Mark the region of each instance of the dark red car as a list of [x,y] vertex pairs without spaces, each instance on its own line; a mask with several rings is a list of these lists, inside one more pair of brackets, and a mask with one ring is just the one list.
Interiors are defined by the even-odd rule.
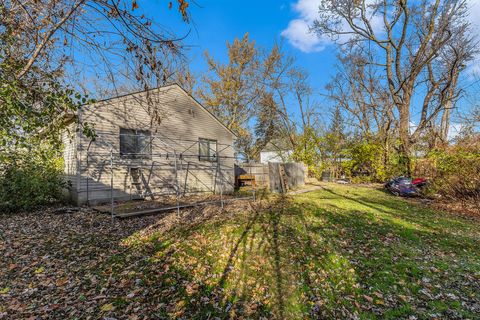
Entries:
[[412,184],[417,187],[422,187],[426,185],[427,183],[427,179],[423,178],[416,178],[412,180]]
[[393,194],[397,196],[411,197],[419,195],[419,188],[425,186],[427,181],[423,178],[417,178],[412,180],[411,178],[401,176],[396,178],[392,179],[385,184],[385,188]]

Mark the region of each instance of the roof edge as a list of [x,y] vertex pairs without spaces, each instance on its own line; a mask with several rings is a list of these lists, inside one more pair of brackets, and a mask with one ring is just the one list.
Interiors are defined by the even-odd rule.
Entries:
[[181,85],[175,82],[169,84],[162,86],[157,87],[139,91],[137,91],[116,96],[100,100],[97,100],[91,103],[87,103],[80,106],[80,108],[84,106],[100,103],[112,100],[126,97],[131,96],[142,93],[166,88],[174,86],[178,87],[181,91],[191,99],[199,106],[209,114],[221,125],[228,131],[236,138],[239,137],[230,129],[216,116],[206,108],[194,97],[184,89]]

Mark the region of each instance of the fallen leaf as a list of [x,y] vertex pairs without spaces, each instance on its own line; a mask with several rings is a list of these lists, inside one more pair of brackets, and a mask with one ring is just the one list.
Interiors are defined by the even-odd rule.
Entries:
[[110,304],[104,304],[101,308],[100,310],[103,312],[105,312],[112,311],[114,308],[113,304],[109,303]]
[[42,266],[38,268],[34,271],[35,274],[39,274],[44,272],[45,270],[46,269]]

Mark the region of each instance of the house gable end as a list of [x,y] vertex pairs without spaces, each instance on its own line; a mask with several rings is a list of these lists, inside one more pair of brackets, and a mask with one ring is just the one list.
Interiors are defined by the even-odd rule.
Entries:
[[189,98],[198,108],[202,110],[202,112],[205,112],[211,117],[218,123],[230,134],[235,138],[237,137],[235,133],[231,130],[224,124],[212,113],[207,109],[197,100],[178,84],[174,84],[175,86],[179,88],[181,92]]
[[177,88],[179,92],[183,95],[187,97],[202,112],[207,114],[235,139],[237,137],[235,133],[231,130],[221,121],[212,113],[207,109],[197,100],[178,84],[176,83],[165,86],[148,90],[131,93],[97,101],[91,104],[83,105],[78,112],[82,112],[82,109],[88,109],[98,107],[110,106],[123,100],[139,98],[149,93],[154,94],[159,94],[163,91],[166,91],[173,88]]

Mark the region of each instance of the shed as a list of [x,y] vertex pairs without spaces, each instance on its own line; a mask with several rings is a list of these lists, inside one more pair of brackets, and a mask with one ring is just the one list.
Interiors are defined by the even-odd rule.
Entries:
[[260,155],[260,163],[267,164],[271,162],[279,163],[290,162],[293,154],[293,147],[291,143],[287,139],[283,138],[279,138],[271,141],[261,150]]

